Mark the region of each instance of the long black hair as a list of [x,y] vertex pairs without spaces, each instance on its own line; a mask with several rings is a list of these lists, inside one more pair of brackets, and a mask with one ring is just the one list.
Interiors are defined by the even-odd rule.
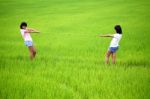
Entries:
[[23,26],[26,26],[27,28],[27,23],[25,22],[21,22],[20,27],[20,29],[23,29]]
[[116,25],[114,28],[116,31],[116,33],[121,34],[122,34],[122,29],[120,25]]

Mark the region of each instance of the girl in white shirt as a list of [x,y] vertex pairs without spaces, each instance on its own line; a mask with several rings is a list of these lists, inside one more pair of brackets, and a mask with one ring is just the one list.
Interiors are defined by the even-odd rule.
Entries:
[[34,48],[32,38],[30,34],[31,33],[38,33],[40,32],[34,29],[31,29],[27,28],[27,23],[26,22],[22,22],[20,25],[20,31],[22,36],[24,40],[25,45],[29,48],[30,56],[31,61],[34,57],[35,58],[36,53],[35,46]]
[[109,58],[111,54],[112,56],[112,63],[115,64],[116,58],[116,51],[117,51],[119,47],[119,43],[122,37],[122,30],[120,25],[116,25],[114,28],[116,32],[115,34],[112,34],[100,35],[100,37],[111,37],[112,39],[111,43],[110,44],[109,48],[106,54],[105,63],[108,64],[109,62]]

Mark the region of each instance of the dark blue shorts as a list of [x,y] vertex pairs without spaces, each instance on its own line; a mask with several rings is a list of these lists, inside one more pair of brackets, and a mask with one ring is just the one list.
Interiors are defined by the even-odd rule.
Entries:
[[110,52],[115,53],[118,49],[120,47],[110,47],[109,50]]

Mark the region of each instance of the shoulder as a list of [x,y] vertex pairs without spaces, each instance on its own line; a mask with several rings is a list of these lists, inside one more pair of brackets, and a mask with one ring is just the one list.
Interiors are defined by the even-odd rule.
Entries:
[[24,34],[26,30],[24,29],[20,29],[21,34]]
[[115,38],[119,38],[123,35],[117,33],[113,35]]
[[24,29],[20,29],[21,32],[27,31]]
[[117,33],[113,34],[113,37],[116,37],[117,35]]
[[116,33],[116,34],[113,35],[115,36],[122,36],[122,34],[120,34]]
[[20,31],[25,31],[25,29],[20,29]]

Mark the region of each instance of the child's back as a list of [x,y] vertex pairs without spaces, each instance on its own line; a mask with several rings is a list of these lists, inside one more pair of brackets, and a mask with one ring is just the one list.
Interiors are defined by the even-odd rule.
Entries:
[[119,45],[119,43],[122,37],[122,34],[120,34],[116,33],[115,35],[114,33],[112,40],[110,44],[110,47],[118,47]]

